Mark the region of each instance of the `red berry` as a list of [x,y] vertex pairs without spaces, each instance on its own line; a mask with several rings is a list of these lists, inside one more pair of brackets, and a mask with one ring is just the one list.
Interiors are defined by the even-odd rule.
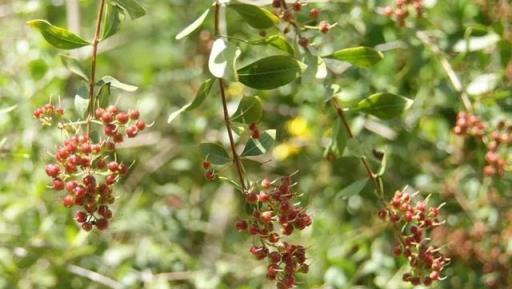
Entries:
[[97,220],[95,226],[96,224],[96,227],[100,230],[104,230],[108,228],[108,223],[109,223],[107,219],[102,218]]
[[122,163],[118,165],[118,170],[119,174],[124,175],[128,172],[128,166]]
[[319,29],[323,34],[328,33],[331,27],[330,24],[326,21],[321,21],[319,24]]
[[52,183],[52,188],[57,191],[63,190],[65,185],[64,186],[64,182],[59,178],[55,178]]
[[292,7],[294,11],[300,11],[302,8],[302,4],[299,2],[295,2]]
[[103,108],[97,108],[95,112],[95,115],[97,119],[101,119],[102,116],[105,111]]
[[107,111],[111,113],[112,115],[116,115],[119,111],[118,108],[113,105],[110,105],[107,109]]
[[69,208],[73,206],[75,202],[74,198],[70,195],[66,195],[63,200],[63,205],[67,208]]
[[112,122],[113,118],[112,114],[106,111],[102,113],[101,118],[100,118],[102,122],[107,123],[108,123]]
[[248,203],[253,204],[257,202],[258,200],[258,195],[254,192],[250,192],[245,195],[245,199]]
[[117,127],[113,124],[107,124],[104,128],[104,134],[108,136],[113,136],[115,133],[117,129]]
[[131,125],[126,129],[126,133],[129,138],[132,138],[136,136],[138,132],[137,126],[133,125]]
[[131,119],[133,120],[137,120],[140,116],[140,114],[138,110],[133,110],[129,112],[130,116]]
[[298,42],[300,46],[304,48],[308,48],[309,44],[309,40],[308,39],[304,37],[300,37]]
[[113,161],[109,162],[107,166],[109,170],[113,172],[117,172],[119,167],[119,164],[117,163],[118,162]]
[[202,166],[204,170],[205,169],[206,170],[210,168],[211,164],[209,161],[206,160],[202,162]]
[[60,167],[58,165],[52,164],[48,164],[45,168],[45,170],[48,176],[53,177],[57,177],[60,173]]
[[281,6],[281,0],[273,0],[272,2],[272,6],[275,8],[280,8]]
[[120,112],[120,113],[116,115],[116,119],[119,123],[124,124],[126,124],[128,121],[130,117],[128,113],[124,112]]
[[82,229],[87,232],[91,231],[92,230],[92,226],[91,223],[83,223],[82,225]]
[[116,175],[112,174],[108,175],[107,175],[105,179],[105,182],[107,185],[111,185],[115,183],[116,181]]
[[310,17],[314,19],[318,18],[319,14],[320,14],[320,10],[316,8],[312,8],[314,9],[311,9],[310,13]]
[[83,223],[85,222],[87,218],[87,214],[85,212],[79,211],[77,212],[76,212],[75,216],[75,220],[79,223]]
[[235,222],[235,226],[238,231],[243,231],[247,230],[247,228],[248,226],[246,221],[244,220],[238,220]]
[[144,130],[146,126],[144,121],[140,120],[139,119],[136,123],[136,127],[137,127],[139,131],[143,131]]

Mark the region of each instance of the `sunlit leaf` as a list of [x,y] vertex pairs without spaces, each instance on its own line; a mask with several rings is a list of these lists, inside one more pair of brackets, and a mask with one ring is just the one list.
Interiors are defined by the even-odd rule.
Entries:
[[236,111],[232,116],[231,120],[235,122],[239,122],[248,124],[251,123],[257,123],[261,119],[263,112],[262,104],[261,99],[257,96],[247,96],[242,98]]
[[273,146],[275,142],[276,136],[276,130],[267,130],[261,134],[260,138],[256,139],[251,138],[247,143],[241,155],[243,157],[256,156],[264,154],[270,151]]
[[107,4],[109,5],[106,6],[106,11],[104,27],[102,35],[102,39],[106,39],[119,31],[123,13],[123,10],[116,5]]
[[128,92],[133,92],[137,90],[138,88],[139,87],[123,83],[111,76],[105,76],[101,78],[101,80],[96,84],[100,86],[102,86],[104,84],[109,83],[111,87],[117,88]]
[[379,62],[383,59],[383,55],[381,52],[369,47],[352,47],[354,48],[349,48],[338,50],[331,54],[324,57],[325,58],[329,58],[347,62],[355,66],[362,67],[368,67],[374,65]]
[[412,106],[413,100],[397,95],[389,93],[378,93],[370,96],[362,100],[358,103],[354,109],[354,111],[361,111],[373,115],[377,117],[385,120],[394,118],[399,116],[406,110]]
[[130,17],[130,18],[135,19],[144,16],[146,13],[145,9],[136,1],[134,0],[112,0],[112,1],[127,12]]
[[200,27],[205,20],[209,13],[210,9],[209,7],[208,9],[203,12],[197,19],[185,28],[179,33],[175,36],[176,40],[182,39],[190,34]]
[[27,22],[28,25],[39,30],[41,34],[45,39],[48,43],[57,48],[64,49],[74,49],[90,45],[90,43],[79,36],[63,28],[55,26],[51,24],[45,20],[38,19],[34,20],[31,20]]

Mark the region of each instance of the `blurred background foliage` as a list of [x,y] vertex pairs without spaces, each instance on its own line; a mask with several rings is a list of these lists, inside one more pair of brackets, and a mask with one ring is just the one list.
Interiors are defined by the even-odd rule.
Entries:
[[[218,95],[214,94],[196,111],[183,114],[169,126],[166,121],[169,114],[190,101],[207,74],[205,67],[211,42],[212,20],[186,40],[175,41],[174,36],[208,7],[210,1],[188,0],[143,0],[149,14],[135,21],[125,21],[120,33],[102,44],[98,65],[100,75],[107,74],[140,87],[136,93],[115,92],[121,108],[138,107],[145,119],[156,124],[136,140],[129,142],[120,150],[120,157],[137,160],[131,172],[117,188],[119,199],[114,208],[114,221],[107,232],[83,233],[74,222],[70,211],[62,207],[59,195],[47,188],[48,179],[42,168],[62,136],[55,130],[41,129],[31,111],[50,100],[71,107],[79,80],[65,69],[60,60],[59,53],[25,25],[26,20],[42,18],[86,36],[92,36],[96,0],[2,0],[0,4],[0,200],[0,288],[239,288],[272,288],[264,280],[265,265],[253,259],[248,252],[251,240],[234,230],[233,221],[244,212],[241,198],[228,183],[204,181],[197,144],[203,141],[226,141]],[[471,246],[447,233],[459,230],[472,233],[476,227],[486,229],[480,249],[496,254],[510,265],[512,249],[510,217],[507,221],[511,179],[508,173],[501,180],[484,179],[481,172],[485,148],[475,143],[465,144],[451,133],[456,114],[463,106],[442,62],[450,63],[474,105],[476,113],[493,124],[510,116],[512,72],[512,8],[506,0],[477,0],[425,1],[427,15],[422,19],[407,20],[407,28],[397,27],[394,22],[375,12],[392,1],[366,0],[337,0],[314,4],[322,9],[322,17],[339,24],[327,35],[311,34],[315,54],[324,54],[337,49],[360,45],[375,46],[385,52],[385,59],[372,69],[362,70],[331,63],[329,68],[342,74],[331,81],[341,86],[341,100],[349,102],[379,91],[388,91],[414,99],[414,106],[400,119],[385,121],[357,114],[349,114],[351,124],[364,146],[386,150],[389,157],[384,186],[389,196],[406,185],[421,191],[435,203],[447,202],[444,212],[449,227],[440,243],[452,253],[454,247]],[[252,180],[297,171],[298,189],[314,218],[313,226],[297,236],[309,249],[311,272],[301,279],[298,288],[411,288],[400,280],[406,260],[392,258],[393,239],[382,222],[375,217],[379,206],[368,184],[361,194],[342,198],[341,189],[366,175],[357,159],[346,155],[337,159],[324,155],[336,119],[334,113],[324,102],[326,90],[320,81],[304,78],[301,82],[262,94],[265,112],[262,128],[277,128],[279,143],[262,167],[248,166]],[[433,286],[439,288],[490,288],[499,272],[486,270],[483,261],[453,254],[454,262],[445,272],[447,279]],[[237,38],[257,39],[259,34],[231,13],[228,17],[230,34]],[[241,62],[275,52],[242,44]],[[228,86],[229,103],[235,108],[241,96],[251,93],[235,82]],[[86,61],[88,49],[77,51],[74,55]],[[226,167],[220,173],[229,175],[232,168]],[[501,241],[491,243],[491,233]]]

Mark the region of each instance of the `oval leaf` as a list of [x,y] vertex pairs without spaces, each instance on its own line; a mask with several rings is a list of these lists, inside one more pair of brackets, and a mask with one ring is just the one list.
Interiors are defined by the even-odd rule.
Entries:
[[236,111],[231,118],[232,121],[237,122],[249,124],[250,123],[257,123],[261,119],[263,112],[262,104],[261,99],[257,96],[248,96],[242,98]]
[[262,155],[269,151],[273,146],[275,142],[276,134],[276,130],[267,130],[261,135],[259,139],[255,139],[251,138],[247,143],[240,157],[245,157]]
[[86,73],[85,72],[78,61],[74,58],[64,55],[60,55],[61,60],[66,68],[71,72],[76,75],[87,81],[89,80]]
[[241,54],[241,50],[237,47],[232,45],[228,45],[228,42],[223,38],[219,38],[214,41],[210,54],[208,64],[211,74],[218,78],[223,78],[236,77],[237,73],[236,74],[235,63],[237,59]]
[[64,49],[74,49],[86,46],[91,44],[77,35],[63,28],[55,26],[51,24],[45,20],[37,19],[26,22],[28,25],[39,30],[41,34],[45,39],[48,43],[57,48]]
[[355,107],[355,111],[361,111],[373,115],[377,117],[385,120],[394,118],[399,116],[413,104],[413,100],[397,95],[389,93],[378,93],[372,95],[367,98],[360,101]]
[[87,97],[88,90],[86,86],[85,85],[81,85],[75,95],[75,98],[74,103],[75,109],[80,116],[85,116],[87,112],[89,104],[89,100]]
[[196,108],[201,105],[201,104],[206,98],[209,94],[214,83],[214,79],[209,79],[204,82],[203,82],[198,91],[193,101],[190,103],[182,107],[178,110],[170,114],[168,119],[168,123],[170,123],[180,114],[185,111],[190,111]]
[[111,76],[104,76],[97,84],[98,86],[102,86],[105,84],[110,84],[111,87],[113,87],[129,92],[133,92],[137,90],[138,88],[139,87],[123,83]]
[[355,47],[339,50],[325,57],[326,58],[330,58],[342,61],[346,61],[355,66],[360,67],[368,67],[374,65],[379,62],[383,59],[383,55],[381,52],[369,47]]
[[253,5],[237,3],[233,3],[227,7],[231,8],[236,11],[239,15],[243,17],[246,22],[251,26],[257,29],[266,29],[270,28],[274,26],[279,22],[279,18],[269,11],[263,8],[258,7]]
[[123,14],[123,10],[116,5],[113,5],[109,3],[106,8],[106,14],[104,27],[102,35],[102,39],[106,39],[119,31],[122,17]]
[[204,158],[209,160],[212,164],[217,165],[223,165],[232,161],[230,157],[226,151],[221,145],[214,143],[203,143],[201,144],[200,145],[200,149],[202,154]]
[[363,190],[369,179],[368,178],[364,178],[356,181],[345,188],[337,194],[337,197],[341,197],[345,199],[358,194]]
[[185,28],[179,33],[175,36],[176,40],[182,39],[183,38],[187,36],[193,32],[202,25],[202,24],[205,20],[208,14],[209,14],[210,8],[209,8],[203,12],[197,19]]
[[131,19],[135,19],[144,16],[146,13],[145,9],[136,1],[134,0],[114,0],[112,1],[127,12]]
[[285,38],[279,35],[272,35],[265,38],[260,39],[248,42],[250,43],[248,44],[255,45],[269,45],[278,49],[282,51],[286,52],[290,55],[294,55],[295,53],[293,48],[292,47]]
[[295,59],[289,56],[281,55],[273,56],[261,59],[245,67],[238,70],[239,81],[249,87],[257,89],[274,89],[287,84],[296,79],[301,74],[301,67]]

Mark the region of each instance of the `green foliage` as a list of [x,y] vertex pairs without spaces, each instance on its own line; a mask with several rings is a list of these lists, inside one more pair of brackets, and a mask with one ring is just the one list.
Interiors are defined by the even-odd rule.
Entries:
[[52,45],[57,48],[64,49],[74,49],[86,46],[91,44],[79,36],[63,28],[52,25],[48,21],[44,20],[37,19],[35,20],[31,20],[27,22],[28,25],[38,30],[48,43]]
[[276,55],[261,59],[238,70],[239,81],[245,85],[252,88],[265,90],[278,88],[291,82],[297,78],[301,72],[301,68],[298,62],[293,57],[281,55]]

